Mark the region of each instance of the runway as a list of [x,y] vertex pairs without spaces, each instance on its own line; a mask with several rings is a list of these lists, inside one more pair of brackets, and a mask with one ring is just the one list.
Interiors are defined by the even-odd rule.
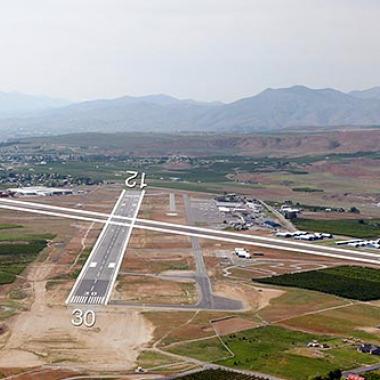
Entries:
[[[72,290],[65,304],[93,304],[102,305],[107,304],[110,296],[126,249],[132,232],[134,221],[136,218],[145,192],[123,191],[119,198],[100,235],[89,257],[76,281]],[[131,226],[126,226],[115,225],[111,223],[119,216],[128,217],[132,217]]]
[[267,248],[332,258],[354,261],[371,264],[380,265],[380,252],[375,250],[352,249],[335,247],[274,237],[267,237],[226,231],[208,228],[176,224],[152,220],[134,218],[129,216],[130,214],[119,215],[115,213],[111,218],[108,214],[83,210],[78,210],[56,206],[6,199],[0,199],[0,208],[17,211],[29,212],[44,215],[74,219],[91,222],[96,222],[109,224],[114,226],[127,227],[133,223],[134,228],[139,228],[154,231],[214,240],[228,242],[236,244],[245,244],[261,248]]

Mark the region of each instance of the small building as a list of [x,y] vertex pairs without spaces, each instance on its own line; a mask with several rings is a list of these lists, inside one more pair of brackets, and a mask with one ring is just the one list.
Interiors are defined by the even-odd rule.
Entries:
[[283,205],[280,210],[282,214],[283,214],[286,219],[296,219],[301,210],[296,208],[293,208],[286,206]]
[[7,191],[0,191],[0,198],[5,198],[10,196],[10,193]]
[[293,236],[293,234],[289,232],[277,232],[276,235],[278,237],[285,238],[289,238]]
[[380,346],[373,345],[373,344],[364,343],[359,346],[358,347],[358,351],[362,353],[367,353],[373,355],[380,356]]
[[301,235],[295,236],[295,239],[298,240],[309,241],[313,241],[318,239],[315,234],[303,234],[305,235]]
[[281,226],[280,224],[272,220],[267,220],[263,223],[266,225],[270,227],[271,228],[277,228]]
[[235,248],[235,252],[236,256],[238,256],[240,258],[250,259],[251,257],[251,255],[246,249],[242,248]]
[[218,207],[219,212],[230,213],[232,212],[232,209],[227,207],[223,207],[222,206]]
[[310,348],[328,349],[331,347],[328,344],[324,343],[320,343],[320,342],[316,340],[313,340],[307,344],[307,347]]

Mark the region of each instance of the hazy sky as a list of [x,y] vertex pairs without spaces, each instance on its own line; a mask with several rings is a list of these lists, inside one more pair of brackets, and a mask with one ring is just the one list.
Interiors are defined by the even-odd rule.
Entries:
[[126,95],[143,95],[155,93],[165,93],[184,98],[190,97],[202,100],[230,100],[255,94],[268,87],[281,87],[299,84],[315,87],[333,87],[343,90],[359,89],[380,85],[380,0],[0,0],[0,91],[14,91],[62,97],[75,100]]

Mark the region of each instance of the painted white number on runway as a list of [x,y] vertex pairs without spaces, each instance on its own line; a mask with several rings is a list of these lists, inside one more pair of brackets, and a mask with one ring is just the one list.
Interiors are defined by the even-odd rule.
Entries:
[[74,309],[72,313],[73,317],[72,320],[72,324],[77,327],[84,325],[84,326],[88,327],[92,327],[95,325],[96,321],[96,315],[94,311],[92,310],[87,310],[84,312],[80,309]]
[[[140,173],[137,171],[128,171],[126,172],[130,175],[125,181],[126,186],[130,188],[134,188],[137,186],[137,182],[136,179],[139,175]],[[142,189],[146,187],[147,185],[145,181],[146,175],[146,173],[145,172],[141,172],[140,179],[140,189]]]

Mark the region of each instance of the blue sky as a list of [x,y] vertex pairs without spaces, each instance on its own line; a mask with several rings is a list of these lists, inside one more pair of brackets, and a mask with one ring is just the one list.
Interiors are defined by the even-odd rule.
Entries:
[[0,91],[14,91],[48,95],[76,100],[126,95],[143,95],[155,93],[165,93],[184,98],[228,101],[255,94],[268,87],[282,87],[299,84],[317,88],[332,87],[346,91],[380,85],[380,1],[374,0],[153,0],[2,0],[0,6],[0,50],[1,54]]

